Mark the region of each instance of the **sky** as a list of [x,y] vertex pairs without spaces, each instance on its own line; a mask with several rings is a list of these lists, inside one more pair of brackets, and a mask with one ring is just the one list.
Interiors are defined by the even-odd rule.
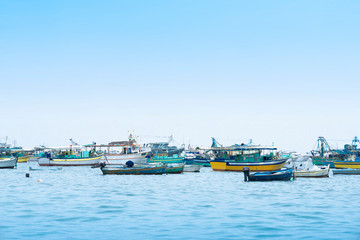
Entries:
[[95,141],[101,143],[127,139],[130,130],[138,135],[141,142],[165,141],[172,134],[179,144],[210,146],[212,136],[225,145],[248,142],[251,138],[255,144],[274,145],[283,150],[310,151],[314,146],[319,135],[324,136],[335,146],[340,147],[360,134],[359,124],[360,114],[359,96],[360,84],[360,1],[306,1],[229,0],[221,1],[204,0],[140,1],[75,1],[5,0],[0,2],[0,75],[1,97],[0,140],[9,139],[19,145],[28,147],[43,144],[49,146],[68,145],[70,137],[82,145]]

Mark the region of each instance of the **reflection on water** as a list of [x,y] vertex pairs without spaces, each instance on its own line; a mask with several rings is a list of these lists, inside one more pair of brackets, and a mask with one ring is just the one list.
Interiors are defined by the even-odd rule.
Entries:
[[[0,206],[0,239],[157,239],[235,239],[244,238],[248,239],[269,238],[323,238],[356,239],[360,237],[360,197],[359,186],[360,176],[337,176],[321,179],[298,179],[292,182],[243,182],[243,173],[223,172],[214,172],[209,168],[202,168],[200,173],[184,173],[179,175],[133,176],[102,175],[101,170],[88,167],[70,167],[59,170],[28,171],[30,164],[19,164],[18,169],[1,169],[0,174],[1,185]],[[25,177],[26,172],[30,172],[30,178]]]

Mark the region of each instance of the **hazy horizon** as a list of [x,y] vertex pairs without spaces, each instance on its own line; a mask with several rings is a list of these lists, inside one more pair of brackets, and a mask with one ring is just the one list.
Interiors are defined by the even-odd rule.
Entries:
[[319,136],[323,136],[339,147],[359,135],[358,121],[360,114],[357,98],[360,87],[359,74],[360,47],[359,43],[360,1],[234,1],[66,1],[5,1],[0,4],[0,44],[0,74],[3,102],[0,123],[0,141],[7,136],[21,146],[53,145],[68,145],[71,138],[83,145],[91,142],[106,143],[111,141],[127,139],[129,130],[135,130],[136,135],[156,138],[174,135],[176,142],[209,147],[213,136],[225,145],[246,142],[251,138],[255,144],[274,145],[280,149],[306,152],[311,150]]

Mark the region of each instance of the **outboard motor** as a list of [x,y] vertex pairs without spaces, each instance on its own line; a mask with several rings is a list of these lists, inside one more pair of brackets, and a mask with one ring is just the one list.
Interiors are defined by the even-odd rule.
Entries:
[[134,162],[130,161],[128,161],[124,164],[129,168],[132,168],[134,166]]
[[244,177],[244,181],[248,181],[249,179],[249,174],[250,170],[249,167],[244,167],[243,169]]

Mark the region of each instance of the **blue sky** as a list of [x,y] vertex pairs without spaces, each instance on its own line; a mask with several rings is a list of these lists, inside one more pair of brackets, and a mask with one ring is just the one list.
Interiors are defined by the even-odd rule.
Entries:
[[206,146],[210,145],[211,137],[216,137],[225,144],[245,142],[251,138],[257,143],[267,145],[274,143],[280,148],[287,150],[310,151],[319,135],[332,139],[350,139],[359,134],[360,107],[358,103],[360,49],[359,16],[360,2],[356,1],[102,1],[14,1],[0,2],[0,74],[3,116],[0,120],[0,138],[7,136],[21,145],[34,146],[39,144],[54,145],[68,144],[69,137],[83,144],[93,141],[104,143],[126,138],[129,130],[134,130],[140,136],[142,141],[150,141],[152,137],[174,134],[176,141]]

